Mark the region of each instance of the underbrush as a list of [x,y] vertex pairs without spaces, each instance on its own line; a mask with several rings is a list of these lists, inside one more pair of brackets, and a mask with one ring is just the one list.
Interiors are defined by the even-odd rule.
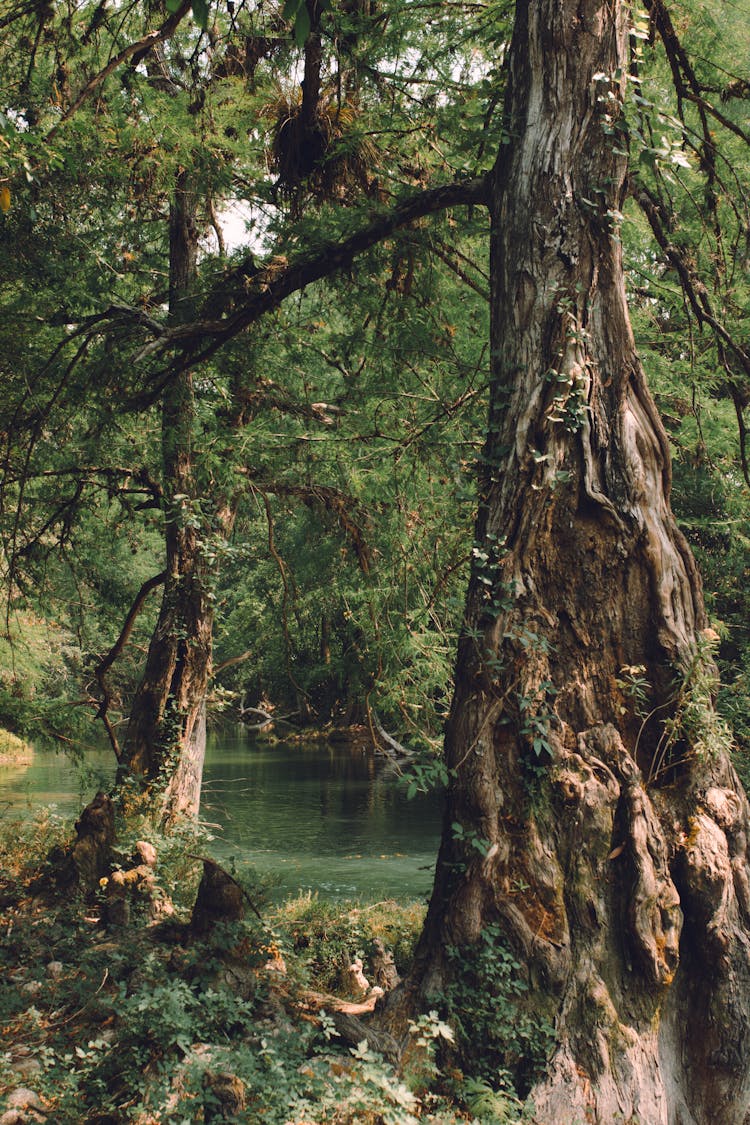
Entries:
[[[146,1125],[190,1125],[222,1121],[264,1125],[448,1125],[476,1121],[509,1125],[520,1120],[521,1104],[479,1077],[468,1077],[446,1063],[454,1032],[435,1011],[417,1018],[395,1062],[386,1061],[364,1038],[352,1047],[337,1035],[333,1008],[346,1008],[346,966],[360,957],[366,975],[373,972],[373,955],[386,953],[400,975],[408,971],[424,908],[392,902],[331,904],[307,894],[255,916],[262,889],[245,887],[253,906],[244,921],[215,925],[207,935],[195,936],[189,925],[189,906],[158,924],[149,923],[146,904],[133,906],[128,925],[107,928],[102,921],[103,902],[63,901],[38,896],[38,877],[50,848],[66,836],[61,822],[42,813],[26,825],[6,826],[0,837],[3,875],[0,956],[4,969],[0,986],[0,1025],[3,1030],[0,1076],[1,1093],[28,1100],[17,1121],[48,1120],[60,1125],[114,1125],[120,1121]],[[184,903],[193,896],[200,864],[187,836],[181,843],[160,841],[157,877],[165,894],[181,884]]]
[[411,966],[413,951],[423,923],[425,908],[421,903],[401,904],[391,900],[370,904],[327,902],[308,892],[287,901],[273,912],[273,920],[301,980],[324,991],[339,991],[347,986],[346,968],[357,957],[363,962],[364,976],[369,979],[373,976],[373,958],[378,944],[391,951],[397,973],[403,977]]

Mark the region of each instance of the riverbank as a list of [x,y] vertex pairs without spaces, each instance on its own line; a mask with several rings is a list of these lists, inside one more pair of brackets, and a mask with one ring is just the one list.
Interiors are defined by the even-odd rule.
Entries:
[[[5,968],[1,1015],[4,1033],[0,1120],[6,1125],[45,1121],[63,1125],[93,1125],[234,1122],[271,1125],[455,1125],[479,1119],[469,1111],[470,1087],[460,1091],[457,1076],[442,1074],[435,1059],[442,1032],[436,1015],[426,1015],[388,1061],[363,1039],[354,1049],[336,1030],[339,1015],[350,1021],[372,1010],[378,989],[391,987],[407,969],[424,910],[383,901],[371,906],[322,904],[309,894],[279,910],[264,905],[257,885],[239,887],[233,911],[221,916],[196,891],[203,864],[187,852],[187,841],[151,843],[132,839],[140,824],[121,831],[117,852],[122,868],[100,881],[101,894],[57,893],[54,880],[39,877],[50,840],[41,830],[21,823],[1,841],[0,954]],[[124,901],[115,886],[136,888],[126,912],[113,906]]]
[[7,730],[0,728],[0,766],[17,766],[30,764],[34,757],[34,750],[32,745]]

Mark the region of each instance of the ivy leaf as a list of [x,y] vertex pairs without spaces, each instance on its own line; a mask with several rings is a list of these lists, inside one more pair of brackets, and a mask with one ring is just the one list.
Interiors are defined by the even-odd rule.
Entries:
[[285,0],[282,12],[283,19],[293,23],[294,38],[298,47],[302,48],[311,31],[311,24],[310,15],[305,0]]

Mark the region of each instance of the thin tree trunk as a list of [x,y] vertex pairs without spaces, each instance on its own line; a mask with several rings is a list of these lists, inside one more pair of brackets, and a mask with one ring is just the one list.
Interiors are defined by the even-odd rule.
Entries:
[[[130,769],[162,789],[164,821],[170,822],[180,815],[196,815],[199,807],[205,744],[205,703],[211,672],[213,605],[211,594],[212,570],[204,555],[204,542],[210,531],[195,482],[193,444],[195,405],[192,372],[181,372],[165,389],[162,404],[162,456],[165,514],[166,579],[158,621],[149,647],[144,674],[133,702],[125,743],[125,759]],[[192,315],[191,295],[195,279],[198,242],[195,200],[183,175],[179,177],[170,211],[170,316],[174,323],[185,323]],[[231,516],[221,532],[230,533]]]
[[[667,441],[636,353],[627,311],[618,228],[626,164],[621,108],[629,60],[626,5],[589,0],[519,0],[510,56],[504,145],[492,176],[492,388],[474,559],[445,751],[452,778],[434,890],[406,1000],[384,1017],[397,1025],[407,1007],[434,1000],[458,970],[447,949],[470,949],[490,924],[499,924],[505,941],[528,970],[527,1010],[554,1022],[556,1045],[546,1074],[515,1071],[545,1124],[637,1122],[661,1125],[740,1125],[750,1112],[750,887],[747,857],[748,805],[726,753],[726,737],[712,709],[712,668],[698,573],[669,507],[670,467]],[[483,1042],[481,1049],[503,1059],[503,1042]]]

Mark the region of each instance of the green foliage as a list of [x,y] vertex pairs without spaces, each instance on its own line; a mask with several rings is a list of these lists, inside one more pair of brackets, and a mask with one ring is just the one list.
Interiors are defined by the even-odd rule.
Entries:
[[50,619],[29,612],[12,616],[11,632],[0,638],[0,722],[18,734],[39,738],[52,737],[61,730],[67,734],[85,729],[85,723],[71,714],[71,696],[76,692],[81,672],[81,652],[73,636]]
[[293,955],[296,967],[315,988],[334,992],[341,987],[344,973],[355,957],[363,959],[365,977],[368,973],[375,940],[379,941],[393,953],[396,968],[401,976],[408,972],[424,917],[424,907],[420,904],[403,905],[390,901],[370,905],[336,904],[326,902],[309,893],[287,901],[274,913],[274,924],[283,946]]
[[669,713],[661,719],[659,737],[654,751],[647,780],[651,783],[661,779],[672,767],[692,757],[705,758],[732,752],[732,733],[727,723],[715,709],[714,701],[717,685],[716,667],[713,657],[713,651],[719,639],[718,634],[707,628],[699,638],[694,654],[677,676],[673,691],[666,703],[645,715],[641,728],[641,735],[650,721],[667,707]]
[[14,894],[20,895],[45,865],[47,855],[54,846],[61,844],[68,828],[60,817],[49,807],[39,807],[19,819],[6,815],[0,821],[0,895],[12,898]]
[[[548,1020],[535,1012],[523,968],[504,942],[500,926],[493,924],[485,927],[474,946],[447,948],[450,979],[443,996],[445,1018],[455,1032],[459,1057],[472,1078],[488,1084],[492,1090],[506,1091],[512,1097],[515,1091],[523,1096],[542,1073],[554,1043],[554,1031]],[[482,1044],[481,1054],[476,1052],[476,1044]]]
[[[450,1100],[432,1093],[424,1085],[442,1082],[433,1061],[417,1092],[364,1042],[349,1050],[338,1042],[331,1020],[323,1014],[318,1025],[300,1018],[298,982],[310,969],[308,954],[321,942],[317,986],[325,984],[325,967],[350,940],[367,947],[377,938],[405,951],[421,926],[422,908],[403,908],[391,903],[351,907],[335,916],[331,909],[309,899],[281,907],[273,921],[284,942],[289,974],[267,973],[262,966],[277,949],[267,923],[256,920],[219,926],[202,940],[188,938],[176,920],[162,934],[144,929],[144,920],[134,915],[129,926],[103,934],[90,916],[95,908],[77,903],[15,906],[24,896],[23,880],[57,836],[58,826],[42,822],[3,838],[3,869],[19,872],[19,884],[3,886],[0,957],[13,971],[3,975],[0,1008],[4,1036],[0,1062],[6,1087],[30,1086],[44,1099],[50,1116],[63,1125],[111,1119],[195,1124],[226,1110],[221,1091],[229,1081],[245,1100],[240,1120],[322,1125],[414,1125],[421,1122],[449,1125],[466,1117]],[[414,1036],[428,1045],[450,1033],[436,1016],[416,1020]],[[177,873],[159,840],[159,879],[171,885]],[[30,1056],[35,1068],[22,1077],[15,1067]],[[125,840],[136,836],[141,825],[124,826]],[[294,943],[299,945],[304,966],[295,966]]]

